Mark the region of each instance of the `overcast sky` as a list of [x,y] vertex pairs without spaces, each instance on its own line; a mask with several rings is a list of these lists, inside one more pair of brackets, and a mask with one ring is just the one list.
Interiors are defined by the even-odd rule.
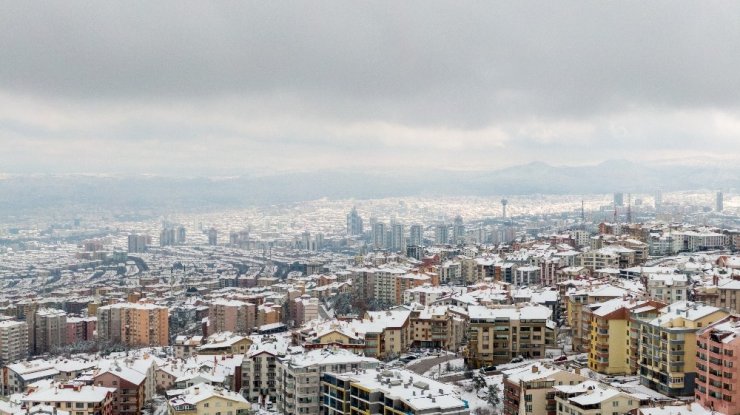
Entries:
[[187,174],[219,175],[326,168],[406,168],[493,169],[534,161],[562,164],[596,163],[608,159],[722,161],[740,159],[740,2],[635,1],[569,2],[556,1],[404,2],[169,2],[160,0],[135,2],[0,2],[0,173],[57,172]]

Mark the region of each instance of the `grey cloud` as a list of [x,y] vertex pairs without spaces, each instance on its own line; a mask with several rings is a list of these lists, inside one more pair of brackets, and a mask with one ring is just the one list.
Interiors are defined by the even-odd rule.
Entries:
[[542,159],[555,164],[586,163],[613,158],[657,159],[695,154],[721,156],[740,153],[740,4],[726,2],[554,2],[544,1],[456,2],[417,1],[395,2],[64,2],[0,2],[0,171],[126,171],[164,173],[235,173],[252,170],[409,167],[414,168],[487,169]]
[[634,105],[662,107],[737,106],[740,87],[740,4],[709,2],[465,2],[418,2],[233,2],[74,2],[54,3],[4,2],[0,7],[0,48],[5,56],[0,67],[0,88],[17,92],[92,100],[157,99],[163,101],[234,95],[252,100],[275,94],[291,97],[285,110],[316,112],[349,119],[378,119],[417,124],[444,124],[478,127],[496,120],[533,114],[539,116],[570,116],[622,110]]

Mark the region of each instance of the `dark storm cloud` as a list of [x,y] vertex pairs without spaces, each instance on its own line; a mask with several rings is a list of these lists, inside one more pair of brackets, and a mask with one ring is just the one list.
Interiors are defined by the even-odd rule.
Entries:
[[[66,2],[0,2],[0,139],[11,151],[0,157],[6,167],[40,149],[28,140],[46,140],[55,155],[65,155],[63,147],[87,149],[118,164],[115,155],[98,148],[114,141],[127,159],[135,151],[162,152],[169,144],[182,144],[178,158],[192,159],[186,152],[206,140],[226,165],[239,165],[233,154],[242,151],[260,163],[290,151],[311,153],[326,164],[338,162],[354,151],[369,164],[405,162],[411,154],[454,160],[469,155],[471,166],[485,167],[489,157],[508,163],[558,156],[565,163],[597,159],[595,146],[609,152],[598,157],[621,157],[640,149],[660,157],[705,148],[700,139],[737,150],[740,129],[736,115],[740,97],[740,2],[428,2]],[[296,167],[315,167],[295,156]]]

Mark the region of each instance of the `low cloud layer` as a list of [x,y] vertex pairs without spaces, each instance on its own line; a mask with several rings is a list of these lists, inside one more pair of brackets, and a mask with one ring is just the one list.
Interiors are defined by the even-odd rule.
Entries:
[[118,4],[95,2],[36,3],[12,2],[0,4],[0,145],[0,172],[102,172],[212,175],[333,168],[392,169],[414,168],[488,169],[541,160],[556,164],[581,164],[611,159],[712,161],[733,159],[740,149],[740,4],[713,2],[495,2],[422,2],[295,2],[291,3],[141,2]]

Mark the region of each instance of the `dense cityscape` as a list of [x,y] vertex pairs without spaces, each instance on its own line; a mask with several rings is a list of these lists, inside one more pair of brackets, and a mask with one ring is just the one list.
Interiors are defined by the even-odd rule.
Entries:
[[740,353],[740,255],[740,197],[722,192],[655,192],[651,194],[429,198],[414,197],[367,200],[322,200],[239,210],[114,219],[107,213],[17,217],[0,225],[0,306],[0,360],[2,367],[0,412],[4,414],[147,414],[194,415],[267,413],[292,414],[501,414],[700,413],[735,414],[740,411],[734,354]]
[[0,0],[0,415],[740,415],[740,33],[740,2],[679,0],[625,1],[520,0],[514,1],[384,0],[226,1]]

